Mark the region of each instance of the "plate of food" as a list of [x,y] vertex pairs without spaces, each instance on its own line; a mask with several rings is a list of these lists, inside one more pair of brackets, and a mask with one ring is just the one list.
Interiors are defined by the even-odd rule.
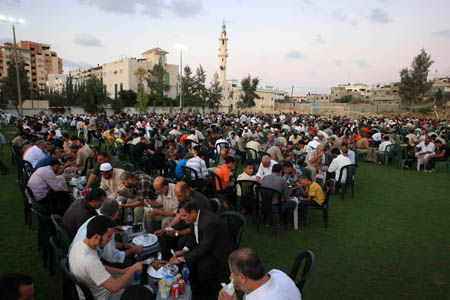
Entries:
[[157,236],[153,234],[145,234],[141,235],[134,237],[132,241],[134,243],[132,244],[139,245],[145,247],[151,246],[151,245],[155,244],[158,240]]
[[156,260],[156,261],[152,263],[149,267],[147,271],[148,275],[154,278],[160,279],[167,275],[175,276],[178,272],[178,270],[179,270],[177,265],[169,264],[168,261]]

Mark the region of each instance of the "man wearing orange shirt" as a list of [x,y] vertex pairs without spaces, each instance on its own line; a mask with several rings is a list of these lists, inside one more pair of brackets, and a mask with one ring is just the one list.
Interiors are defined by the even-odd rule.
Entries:
[[[225,159],[225,164],[222,165],[217,168],[214,173],[219,177],[222,184],[222,187],[224,191],[225,197],[224,202],[223,204],[225,208],[228,208],[228,201],[233,198],[232,197],[234,194],[233,186],[234,186],[233,182],[231,182],[230,177],[230,171],[233,170],[235,161],[233,157],[229,156]],[[216,190],[220,192],[220,187],[219,182],[216,178]]]

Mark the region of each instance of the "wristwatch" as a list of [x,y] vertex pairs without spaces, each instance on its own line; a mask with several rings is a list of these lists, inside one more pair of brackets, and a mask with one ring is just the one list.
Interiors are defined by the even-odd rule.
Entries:
[[175,233],[175,237],[178,237],[179,236],[179,232],[178,229]]

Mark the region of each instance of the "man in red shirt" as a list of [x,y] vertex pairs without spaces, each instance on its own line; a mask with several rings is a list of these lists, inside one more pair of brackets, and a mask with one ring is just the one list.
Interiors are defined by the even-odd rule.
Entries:
[[[228,201],[233,198],[232,195],[234,195],[233,182],[231,182],[230,177],[230,172],[234,167],[234,165],[235,161],[233,157],[229,156],[225,159],[225,164],[222,165],[217,168],[214,173],[219,177],[225,196],[224,202],[223,204],[224,208],[229,208]],[[216,191],[220,191],[219,179],[216,179]]]

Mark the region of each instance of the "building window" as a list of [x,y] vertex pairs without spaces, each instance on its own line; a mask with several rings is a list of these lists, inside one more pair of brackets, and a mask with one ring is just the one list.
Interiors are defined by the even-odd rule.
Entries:
[[165,84],[170,86],[170,74],[166,72],[165,75]]

